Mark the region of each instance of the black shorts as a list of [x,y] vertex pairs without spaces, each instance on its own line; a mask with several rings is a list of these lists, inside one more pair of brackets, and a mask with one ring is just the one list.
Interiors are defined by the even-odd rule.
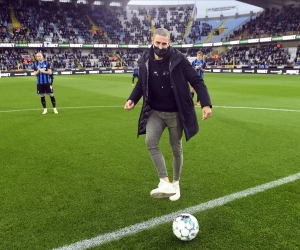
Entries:
[[138,79],[138,74],[133,74],[134,79],[136,76]]
[[45,84],[37,84],[37,94],[53,94],[54,92],[52,85],[49,83]]

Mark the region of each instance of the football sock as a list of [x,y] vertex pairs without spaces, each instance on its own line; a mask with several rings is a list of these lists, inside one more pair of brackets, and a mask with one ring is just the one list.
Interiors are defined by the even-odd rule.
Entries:
[[50,97],[52,104],[53,108],[57,107],[56,106],[56,101],[54,96],[50,96]]
[[44,109],[46,108],[46,102],[45,97],[41,97],[41,102]]
[[194,97],[194,92],[191,92],[191,96],[193,100]]

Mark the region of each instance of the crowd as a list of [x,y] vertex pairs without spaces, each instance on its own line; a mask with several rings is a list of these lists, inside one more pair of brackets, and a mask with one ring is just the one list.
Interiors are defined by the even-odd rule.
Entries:
[[[143,7],[125,10],[119,7],[111,8],[104,6],[95,6],[91,12],[90,6],[78,4],[76,9],[70,8],[70,4],[61,3],[57,5],[50,2],[41,2],[37,4],[29,0],[23,0],[20,6],[18,0],[2,0],[2,6],[0,10],[0,43],[34,43],[38,42],[63,43],[136,44],[149,44],[151,40],[151,28],[163,27],[170,30],[171,42],[180,42],[185,43],[184,34],[188,25],[193,8],[192,4],[184,7],[154,7],[148,10]],[[138,60],[142,54],[144,50],[134,49],[112,51],[108,49],[94,49],[89,52],[74,49],[65,51],[60,49],[49,51],[45,50],[47,60],[51,60],[57,68],[95,67],[126,66],[132,65],[134,61]],[[300,31],[300,7],[285,6],[281,9],[274,8],[265,10],[262,14],[252,19],[230,35],[230,39],[242,39],[276,35],[291,32]],[[287,49],[280,48],[275,45],[265,45],[248,47],[244,46],[232,47],[231,50],[217,58],[207,58],[209,65],[226,65],[230,64],[259,66],[288,65],[297,65],[300,58],[299,45],[295,56],[291,56]],[[32,68],[34,58],[27,51],[4,49],[0,55],[0,69],[7,68],[7,69]],[[193,21],[188,37],[194,42],[203,36],[207,36],[212,30],[212,26],[204,21]],[[11,17],[11,5],[20,24],[20,27],[13,27]],[[190,49],[185,52],[186,56],[196,56],[197,49]],[[212,49],[203,48],[204,55],[208,55]]]
[[202,22],[199,21],[194,21],[192,27],[191,25],[191,30],[189,35],[189,39],[190,37],[195,44],[196,40],[201,40],[201,36],[208,36],[209,34],[212,30],[212,25],[209,24],[205,22],[200,23]]
[[1,51],[0,56],[0,70],[12,70],[32,68],[33,66],[33,61],[29,54],[26,50],[22,49],[20,51],[11,49],[5,49]]
[[[77,8],[70,8],[70,4],[59,3],[60,5],[49,2],[41,2],[37,4],[29,0],[22,0],[22,5],[19,5],[19,0],[2,0],[2,4],[0,12],[0,42],[31,43],[38,42],[69,43],[106,43],[147,44],[151,38],[151,27],[156,28],[163,27],[169,30],[171,34],[171,41],[185,43],[184,35],[190,19],[193,8],[193,4],[185,7],[154,7],[148,10],[144,8],[132,9],[125,10],[119,7],[109,8],[103,5],[98,6],[94,4],[94,10],[91,11],[90,6],[79,4]],[[268,8],[260,15],[252,18],[246,23],[225,38],[225,40],[245,39],[288,34],[293,34],[300,30],[300,8],[293,6],[285,6],[281,9],[275,8]],[[194,21],[191,26],[189,34],[190,41],[197,41],[203,36],[207,36],[212,30],[212,26],[206,22]],[[10,5],[13,5],[15,15],[20,23],[20,27],[13,27],[12,25]]]
[[260,15],[251,19],[250,21],[244,24],[230,35],[229,40],[250,39],[262,37],[267,37],[287,35],[291,35],[295,33],[300,31],[300,7],[290,6],[292,5],[287,5],[280,9],[276,8],[268,8]]
[[266,68],[274,66],[300,66],[300,45],[298,45],[297,50],[295,56],[293,56],[289,53],[288,48],[282,48],[275,44],[271,44],[267,45],[263,45],[259,47],[253,46],[236,46],[232,47],[229,51],[219,57],[214,59],[210,58],[207,64],[216,66],[237,65],[246,65],[250,67]]
[[[73,48],[71,49],[40,49],[32,51],[22,48],[13,48],[9,49],[0,49],[0,70],[4,70],[33,69],[33,65],[35,60],[35,53],[42,52],[46,60],[51,61],[55,69],[90,67],[96,68],[105,67],[111,67],[130,66],[141,57],[144,52],[144,49],[120,49],[114,50],[106,48],[106,49],[95,48],[91,50],[85,50]],[[227,52],[215,58],[211,57],[212,48],[205,47],[201,49],[208,66],[217,66],[236,65],[263,68],[275,66],[300,66],[300,43],[297,48],[295,55],[291,55],[287,48],[278,47],[277,44],[269,44],[260,46],[234,46]],[[191,48],[187,49],[178,49],[188,57],[195,57],[200,48]]]
[[119,50],[114,51],[110,49],[93,49],[92,51],[88,51],[74,48],[70,50],[60,49],[55,50],[51,49],[40,49],[32,51],[28,51],[27,49],[17,49],[15,48],[11,49],[0,49],[0,70],[21,70],[19,69],[32,70],[35,60],[36,62],[35,54],[40,51],[44,56],[47,61],[51,61],[55,69],[72,68],[82,68],[91,67],[95,68],[104,67],[110,67],[131,66],[134,61],[138,60],[143,53],[143,50],[139,49],[135,49]]
[[[3,0],[1,5],[0,16],[0,42],[29,43],[45,42],[60,43],[106,43],[145,44],[149,43],[151,38],[150,28],[163,27],[171,31],[172,37],[172,41],[184,41],[183,37],[192,13],[193,6],[164,8],[166,7],[153,8],[149,10],[149,17],[146,8],[141,8],[129,10],[125,10],[119,7],[109,8],[103,5],[94,5],[94,10],[88,5],[78,4],[78,8],[70,8],[71,4],[60,3],[59,5],[49,2],[41,2],[37,4],[29,0],[22,0],[22,5],[20,5],[18,0]],[[10,5],[13,5],[13,9],[18,22],[20,23],[20,27],[13,27],[12,25]]]

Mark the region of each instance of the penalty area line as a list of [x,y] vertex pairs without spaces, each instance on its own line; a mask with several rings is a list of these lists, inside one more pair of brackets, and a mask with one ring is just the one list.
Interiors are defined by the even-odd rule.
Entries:
[[299,173],[280,179],[251,188],[219,198],[191,207],[159,217],[148,220],[144,222],[135,224],[121,229],[113,232],[100,235],[96,237],[84,240],[68,245],[58,248],[52,250],[80,250],[87,249],[93,247],[102,245],[102,244],[118,240],[124,237],[135,234],[148,229],[155,227],[164,223],[171,222],[178,214],[183,213],[188,213],[192,214],[194,213],[203,211],[217,207],[238,199],[239,199],[265,191],[269,189],[277,187],[281,185],[296,181],[296,180],[300,179],[300,171]]

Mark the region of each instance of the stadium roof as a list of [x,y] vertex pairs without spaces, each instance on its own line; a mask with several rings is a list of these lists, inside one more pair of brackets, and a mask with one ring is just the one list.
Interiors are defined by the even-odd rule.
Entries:
[[281,6],[291,4],[300,3],[300,0],[267,0],[263,1],[259,0],[239,0],[239,2],[241,2],[253,5],[264,8],[264,9],[271,5],[276,5]]

